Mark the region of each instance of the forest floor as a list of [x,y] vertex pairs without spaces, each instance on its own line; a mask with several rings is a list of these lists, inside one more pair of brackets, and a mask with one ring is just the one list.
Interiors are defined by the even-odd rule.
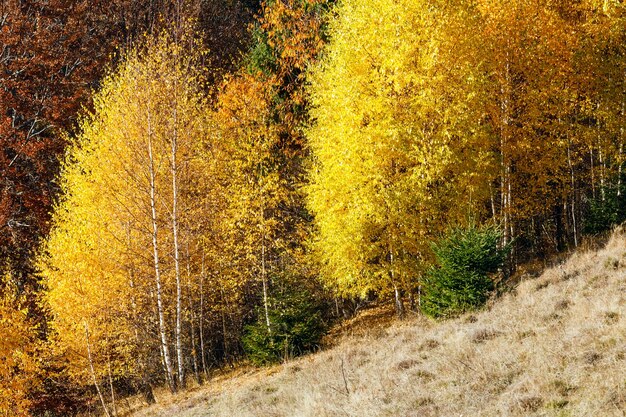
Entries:
[[241,368],[213,379],[208,383],[173,397],[163,393],[157,393],[159,404],[139,409],[132,417],[280,416],[626,416],[626,233],[617,231],[603,248],[580,250],[542,273],[526,274],[507,292],[481,311],[443,322],[436,322],[417,316],[401,321],[394,320],[388,309],[369,310],[330,334],[335,344],[327,350],[269,368]]

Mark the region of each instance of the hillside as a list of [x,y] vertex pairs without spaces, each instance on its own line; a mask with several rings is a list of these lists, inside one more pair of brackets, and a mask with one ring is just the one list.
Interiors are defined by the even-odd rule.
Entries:
[[417,318],[382,328],[373,328],[367,335],[347,336],[336,348],[273,368],[245,373],[229,379],[215,380],[207,386],[173,400],[173,405],[161,405],[141,410],[133,417],[164,416],[195,417],[210,416],[481,416],[625,416],[626,409],[626,232],[618,230],[603,249],[596,251],[581,251],[538,277],[525,279],[512,291],[481,312],[467,315],[452,321],[437,323]]

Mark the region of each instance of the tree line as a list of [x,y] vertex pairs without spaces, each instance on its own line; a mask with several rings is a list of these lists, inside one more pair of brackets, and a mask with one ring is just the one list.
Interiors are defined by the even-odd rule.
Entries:
[[[332,1],[322,0],[276,0],[254,5],[228,3],[232,11],[220,27],[227,35],[215,36],[215,3],[174,2],[146,14],[128,12],[134,3],[117,5],[125,29],[104,39],[127,39],[107,73],[95,68],[97,87],[93,95],[84,87],[60,110],[46,101],[40,116],[19,115],[17,104],[3,126],[7,143],[6,183],[24,187],[35,203],[18,210],[12,201],[26,201],[18,191],[6,188],[3,208],[15,229],[24,213],[39,222],[18,258],[9,249],[25,238],[9,232],[6,247],[0,327],[9,336],[0,346],[9,361],[0,370],[0,381],[13,381],[0,403],[0,414],[23,415],[55,409],[58,414],[75,410],[87,398],[96,398],[105,415],[116,415],[120,396],[141,392],[146,402],[153,402],[152,386],[164,384],[174,393],[194,379],[202,384],[216,368],[231,365],[245,357],[261,365],[317,349],[319,338],[340,308],[358,300],[392,299],[399,315],[406,313],[405,303],[434,317],[447,316],[440,301],[450,295],[445,285],[473,282],[488,293],[494,287],[484,274],[497,272],[508,277],[519,263],[576,247],[586,235],[600,232],[624,220],[623,152],[626,92],[626,7],[621,2],[588,0],[558,4],[541,0],[419,0]],[[25,42],[6,13],[2,33],[12,42]],[[49,167],[38,165],[40,177],[27,170],[27,159],[44,154]],[[4,97],[17,103],[19,90],[2,80]],[[485,297],[472,295],[456,307],[481,305]],[[10,178],[9,172],[36,180],[38,187]],[[31,143],[43,147],[40,154],[26,152]],[[25,69],[10,70],[15,84]],[[76,105],[90,103],[78,120]],[[10,11],[36,13],[23,5]],[[245,34],[237,23],[252,21]],[[39,84],[21,79],[25,90]],[[487,225],[483,235],[475,225]],[[44,356],[49,365],[36,364]],[[21,59],[36,59],[25,52]]]

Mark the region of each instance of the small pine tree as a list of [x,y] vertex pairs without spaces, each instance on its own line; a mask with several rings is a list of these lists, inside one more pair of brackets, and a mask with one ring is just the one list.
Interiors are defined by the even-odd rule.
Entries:
[[583,229],[586,234],[597,234],[609,230],[614,226],[623,222],[626,220],[626,186],[624,186],[624,177],[621,181],[613,180],[614,183],[604,187],[600,191],[601,197],[591,199],[589,203],[589,209],[585,216]]
[[472,225],[465,229],[455,229],[439,242],[432,245],[438,265],[430,269],[426,275],[424,285],[424,294],[422,306],[424,313],[434,318],[450,317],[480,307],[485,303],[494,287],[494,283],[490,275],[498,270],[502,266],[509,248],[498,248],[498,243],[501,238],[501,231],[495,226],[478,227]]
[[307,288],[301,285],[296,281],[285,278],[274,279],[275,291],[269,298],[270,312],[269,310],[270,326],[269,332],[262,307],[257,309],[257,321],[247,326],[242,340],[245,352],[250,360],[257,365],[266,365],[314,351],[319,345],[319,341],[326,331],[327,327],[323,314],[325,307],[324,302]]

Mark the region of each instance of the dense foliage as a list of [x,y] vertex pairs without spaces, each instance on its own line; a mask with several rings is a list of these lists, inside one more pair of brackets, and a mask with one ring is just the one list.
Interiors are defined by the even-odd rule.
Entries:
[[505,278],[522,262],[577,246],[585,233],[598,233],[626,219],[623,164],[626,118],[626,8],[623,2],[599,0],[556,2],[544,0],[266,0],[159,0],[148,2],[25,1],[5,0],[0,3],[0,232],[0,347],[2,353],[0,395],[0,415],[65,414],[79,410],[116,415],[120,397],[142,392],[146,402],[154,401],[152,386],[167,385],[172,392],[183,388],[192,378],[201,384],[216,369],[248,357],[256,363],[276,362],[315,349],[332,315],[343,302],[393,298],[399,316],[405,314],[405,301],[436,317],[448,317],[483,304],[494,286],[490,275],[500,268]]
[[270,326],[268,330],[262,308],[257,309],[257,320],[252,324],[246,326],[242,341],[248,358],[257,365],[263,365],[287,360],[296,356],[315,351],[319,348],[321,338],[324,334],[327,327],[323,313],[325,309],[324,303],[302,283],[296,282],[287,278],[281,278],[274,281],[275,289],[267,301],[272,307],[269,316]]
[[432,248],[436,258],[436,266],[430,269],[424,279],[424,295],[422,299],[422,309],[428,315],[434,317],[450,317],[482,306],[487,300],[495,287],[493,275],[503,266],[507,254],[510,247],[498,248],[502,238],[502,232],[496,226],[487,226],[479,228],[472,224],[468,228],[452,230],[438,242],[433,244]]
[[0,416],[20,417],[29,415],[29,410],[32,404],[30,393],[36,388],[38,364],[35,355],[37,347],[34,328],[27,317],[27,308],[15,309],[15,306],[24,303],[15,299],[15,291],[8,291],[0,300],[0,352]]
[[586,214],[583,229],[587,233],[592,234],[596,234],[608,231],[613,227],[626,221],[626,189],[622,177],[617,181],[611,181],[605,186],[600,189],[597,197],[591,197],[589,203],[588,213]]
[[394,292],[398,311],[402,312],[401,295],[413,297],[422,275],[434,259],[428,243],[450,226],[462,226],[468,217],[502,223],[502,246],[513,241],[510,270],[519,262],[559,251],[580,243],[587,214],[606,226],[619,220],[607,189],[613,177],[619,182],[622,170],[625,114],[624,73],[625,8],[621,3],[587,1],[557,4],[540,0],[492,1],[405,1],[379,0],[367,3],[347,0],[340,3],[329,29],[330,41],[323,60],[312,69],[310,92],[314,122],[308,133],[313,156],[308,201],[318,231],[314,244],[322,278],[330,287],[345,295]]

